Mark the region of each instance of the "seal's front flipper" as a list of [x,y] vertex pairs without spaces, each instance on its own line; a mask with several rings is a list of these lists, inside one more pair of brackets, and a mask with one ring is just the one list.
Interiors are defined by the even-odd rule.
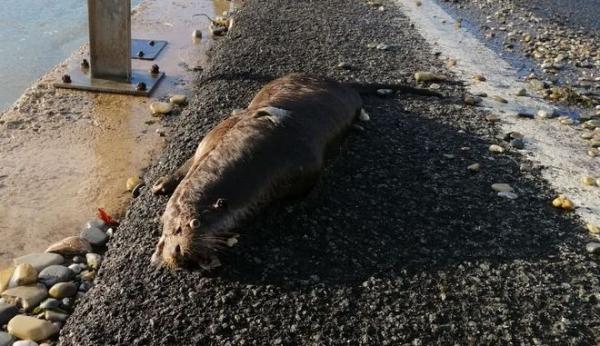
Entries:
[[193,157],[185,162],[181,167],[177,169],[173,175],[164,176],[158,179],[152,187],[153,194],[160,195],[165,195],[170,194],[174,191],[181,181],[185,176],[189,170],[193,162]]

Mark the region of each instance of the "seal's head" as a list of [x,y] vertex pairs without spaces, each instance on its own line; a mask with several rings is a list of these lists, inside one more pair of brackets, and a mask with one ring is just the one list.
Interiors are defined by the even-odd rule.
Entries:
[[236,235],[227,231],[231,219],[226,200],[219,197],[213,204],[206,206],[199,211],[183,207],[191,204],[168,203],[162,218],[163,224],[163,231],[152,258],[152,263],[165,265],[170,268],[176,268],[191,265],[197,265],[204,269],[209,270],[220,266],[220,262],[216,255],[220,251],[237,243]]

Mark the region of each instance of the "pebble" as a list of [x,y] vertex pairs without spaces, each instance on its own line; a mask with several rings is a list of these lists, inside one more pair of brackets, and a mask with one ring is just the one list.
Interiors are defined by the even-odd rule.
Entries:
[[362,108],[360,114],[359,119],[364,122],[368,122],[370,119],[370,117],[368,113],[363,109]]
[[45,311],[44,316],[45,319],[52,322],[65,322],[69,316],[66,314],[54,311]]
[[527,90],[525,88],[521,88],[517,93],[516,95],[519,96],[527,96]]
[[9,286],[10,280],[14,271],[15,267],[14,266],[10,266],[10,267],[0,270],[0,293],[2,293]]
[[129,177],[126,182],[126,190],[131,192],[136,186],[142,182],[141,178],[137,176],[131,176],[133,177]]
[[171,112],[173,108],[171,103],[163,102],[154,102],[150,104],[150,109],[153,115],[160,115],[167,114]]
[[12,346],[43,346],[31,340],[18,340],[20,341],[16,341]]
[[60,307],[61,303],[60,301],[54,298],[48,298],[45,300],[39,305],[40,309],[45,310],[49,310],[56,309]]
[[534,119],[535,117],[535,115],[531,113],[523,111],[519,111],[518,113],[517,111],[517,117],[522,118],[530,119]]
[[9,287],[13,287],[22,286],[35,283],[37,282],[37,277],[38,273],[32,265],[27,263],[23,263],[16,266],[13,275],[9,284]]
[[593,130],[599,127],[600,127],[600,120],[596,119],[592,119],[585,122],[584,122],[583,126],[584,128]]
[[381,44],[378,44],[375,48],[379,50],[385,50],[389,49],[389,45],[388,45],[384,43],[379,43]]
[[437,83],[432,83],[429,87],[429,89],[435,90],[439,90],[441,87],[441,85]]
[[86,229],[85,229],[81,232],[80,237],[88,241],[91,245],[96,246],[101,246],[105,245],[108,240],[108,237],[105,232],[97,228],[88,228]]
[[56,284],[50,288],[49,292],[50,296],[54,298],[61,299],[66,297],[70,297],[74,296],[77,292],[77,287],[74,283],[70,282],[62,282]]
[[32,309],[45,299],[48,295],[48,292],[45,286],[40,284],[36,284],[38,285],[22,286],[11,288],[6,290],[2,293],[2,297],[7,303],[12,304],[16,304],[22,307],[23,309],[28,310]]
[[479,163],[475,163],[470,165],[466,168],[470,171],[473,172],[479,172],[480,170],[480,165]]
[[61,264],[64,262],[64,258],[61,255],[52,253],[35,253],[19,257],[13,260],[14,265],[18,265],[24,263],[30,264],[39,272],[50,265]]
[[392,94],[393,92],[393,90],[391,89],[379,89],[376,91],[378,95],[383,96],[388,96]]
[[572,125],[574,124],[574,120],[570,118],[565,118],[567,119],[561,119],[559,122],[564,125]]
[[68,309],[72,308],[74,305],[75,299],[73,298],[63,298],[61,302],[62,306]]
[[13,345],[14,346],[13,341],[14,341],[14,337],[11,335],[7,333],[3,332],[0,331],[0,346],[9,346]]
[[1,326],[7,323],[11,318],[15,316],[19,313],[18,309],[16,305],[4,303],[0,303],[0,326]]
[[563,195],[559,195],[559,196],[555,198],[552,202],[552,204],[554,207],[566,210],[572,210],[574,209],[574,205],[572,201],[565,196]]
[[544,119],[548,119],[552,118],[556,116],[556,112],[554,111],[542,110],[538,110],[537,115],[540,118]]
[[192,33],[192,37],[197,39],[202,38],[202,31],[200,30],[194,30]]
[[588,156],[593,157],[600,156],[600,150],[599,150],[596,148],[589,148],[587,152]]
[[179,94],[177,95],[172,95],[169,100],[169,101],[171,104],[180,105],[184,105],[187,101],[187,97],[188,96]]
[[512,139],[510,142],[510,144],[513,148],[518,149],[524,149],[525,145],[524,140],[520,138],[515,138],[517,139]]
[[86,260],[89,267],[95,270],[99,268],[101,264],[102,260],[102,256],[98,254],[94,253],[89,253],[87,254],[86,255]]
[[586,244],[586,251],[589,253],[595,254],[596,253],[599,251],[600,251],[600,243],[595,242],[591,242]]
[[87,271],[83,271],[80,276],[81,276],[81,279],[87,281],[93,281],[95,277],[95,273],[93,271],[85,270]]
[[59,329],[50,322],[24,315],[19,315],[10,320],[7,328],[9,333],[21,339],[37,341],[45,340],[58,333]]
[[78,274],[81,273],[82,269],[80,265],[76,263],[69,265],[69,267],[68,267],[74,274]]
[[494,191],[499,192],[512,192],[513,190],[513,189],[509,184],[503,183],[494,183],[496,184],[492,184],[491,187]]
[[50,287],[60,282],[65,282],[70,280],[73,276],[73,272],[68,268],[64,266],[60,265],[52,265],[42,270],[38,276],[39,281],[48,287]]
[[64,239],[58,242],[53,244],[44,251],[46,252],[56,253],[65,256],[82,255],[92,251],[92,247],[88,241],[77,236],[73,236]]
[[486,120],[490,122],[496,122],[500,120],[500,117],[494,114],[491,114],[486,116]]
[[445,77],[439,75],[431,72],[421,71],[415,73],[414,77],[417,82],[439,81],[441,81],[445,80]]
[[464,103],[467,105],[475,106],[476,105],[480,103],[481,103],[482,99],[481,98],[468,95],[464,97]]
[[336,65],[337,70],[338,69],[343,70],[350,70],[352,68],[351,64],[350,64],[346,62],[341,62]]
[[490,152],[495,153],[502,153],[504,152],[504,148],[498,145],[494,144],[492,145],[490,145],[489,150]]
[[498,102],[503,103],[508,103],[508,101],[502,97],[497,95],[493,95],[495,96],[492,96],[492,99]]
[[597,183],[596,182],[594,178],[589,176],[584,176],[586,177],[582,177],[581,180],[582,184],[589,186],[593,186]]
[[91,219],[87,221],[85,227],[83,228],[97,228],[101,230],[106,231],[109,227],[110,226],[103,221],[104,220],[98,219]]
[[505,198],[512,200],[514,200],[518,198],[518,196],[516,193],[508,191],[504,191],[502,192],[498,192],[497,196]]
[[92,285],[90,282],[85,281],[81,283],[78,288],[78,291],[82,292],[86,292],[90,290],[88,289],[91,289]]
[[482,82],[488,80],[482,75],[478,74],[474,76],[473,77],[474,80]]
[[593,224],[589,223],[586,226],[586,228],[590,233],[595,234],[600,234],[600,227],[597,226]]

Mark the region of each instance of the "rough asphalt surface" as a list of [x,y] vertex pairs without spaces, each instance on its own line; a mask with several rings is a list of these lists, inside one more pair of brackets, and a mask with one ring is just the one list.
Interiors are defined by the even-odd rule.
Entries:
[[[243,227],[239,245],[223,257],[224,266],[212,275],[199,271],[170,271],[149,266],[149,260],[161,230],[156,217],[163,212],[167,198],[156,198],[147,189],[133,203],[111,245],[97,280],[97,286],[85,296],[61,333],[60,345],[161,345],[372,344],[376,345],[487,344],[594,344],[600,339],[598,266],[595,258],[585,252],[586,236],[578,222],[548,205],[554,194],[516,153],[492,156],[486,151],[497,135],[480,109],[463,107],[458,86],[441,85],[443,93],[453,96],[443,100],[403,95],[386,98],[368,97],[364,99],[372,120],[351,133],[338,158],[328,166],[314,195],[304,201],[278,204]],[[212,80],[199,84],[196,97],[182,113],[168,118],[170,144],[159,162],[144,177],[149,182],[172,170],[192,154],[203,134],[236,108],[245,107],[264,82],[251,76],[262,75],[278,76],[293,71],[327,75],[342,80],[391,81],[408,78],[416,70],[431,70],[448,74],[404,16],[389,2],[382,12],[358,0],[299,1],[295,0],[247,0],[237,17],[235,27],[214,52],[212,66],[201,76]],[[513,201],[496,196],[489,185],[503,181],[515,187],[520,197]],[[342,60],[355,66],[353,71],[339,71],[334,68]],[[388,51],[366,48],[371,42],[393,45]],[[480,173],[470,174],[465,167],[477,161],[483,166]]]

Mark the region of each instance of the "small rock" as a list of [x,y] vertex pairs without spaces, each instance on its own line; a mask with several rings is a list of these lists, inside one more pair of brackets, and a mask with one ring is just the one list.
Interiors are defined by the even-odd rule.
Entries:
[[14,338],[13,336],[7,333],[3,332],[0,331],[0,346],[13,346],[16,344],[13,344]]
[[87,271],[83,271],[80,276],[81,276],[81,279],[87,281],[93,281],[95,277],[95,273],[93,271],[85,270]]
[[491,114],[486,116],[486,120],[490,122],[496,122],[500,120],[500,117],[494,114]]
[[77,287],[74,283],[70,282],[62,282],[56,284],[50,288],[49,292],[50,296],[54,298],[61,299],[66,297],[70,297],[74,296],[77,292]]
[[20,306],[25,310],[29,310],[35,307],[41,302],[48,296],[48,292],[45,286],[40,284],[36,284],[38,285],[22,286],[11,288],[6,290],[2,293],[2,297],[7,303],[12,304],[16,304]]
[[527,96],[527,90],[525,88],[521,88],[517,93],[516,95],[519,96]]
[[471,106],[474,106],[480,103],[481,103],[482,99],[481,98],[468,95],[464,97],[464,103]]
[[86,293],[85,292],[89,291],[90,288],[91,290],[92,284],[90,282],[84,281],[79,285],[78,290],[78,291],[82,292]]
[[60,282],[65,282],[70,280],[73,276],[73,272],[68,268],[64,266],[60,265],[53,265],[48,267],[41,271],[38,277],[39,281],[48,287],[54,286],[56,284]]
[[592,234],[600,234],[600,227],[597,226],[593,224],[589,223],[586,225],[586,229]]
[[593,157],[595,157],[600,156],[600,150],[599,150],[596,148],[589,148],[587,152],[588,156]]
[[496,184],[492,184],[491,187],[494,191],[499,192],[512,192],[513,190],[513,189],[509,184],[503,183],[494,183]]
[[483,75],[479,74],[473,76],[473,79],[477,81],[483,82],[487,80]]
[[9,287],[10,280],[14,271],[15,267],[14,266],[10,266],[10,267],[0,270],[0,293],[1,293],[6,289]]
[[376,91],[378,95],[383,96],[388,96],[394,93],[392,89],[379,89]]
[[49,298],[45,300],[39,305],[40,309],[45,310],[50,310],[59,308],[61,303],[59,300],[53,298]]
[[[75,298],[65,298],[61,300],[61,304],[63,308],[70,309],[74,306],[75,300]],[[78,295],[75,297],[79,297],[79,293]]]
[[196,39],[198,39],[202,38],[202,31],[200,30],[194,30],[192,33],[192,37]]
[[517,117],[519,118],[534,119],[535,117],[535,115],[531,113],[523,111],[519,111],[518,113],[517,111]]
[[497,196],[505,198],[512,200],[514,200],[518,198],[518,196],[516,193],[508,191],[504,191],[502,192],[498,192]]
[[88,241],[77,236],[73,236],[64,239],[54,244],[47,248],[45,252],[56,253],[65,256],[81,255],[92,251],[92,247]]
[[70,267],[68,267],[74,274],[78,274],[81,273],[82,269],[79,265],[80,264],[75,263],[68,266]]
[[19,313],[18,309],[16,305],[4,303],[0,303],[0,326],[1,326],[7,323],[11,319]]
[[43,346],[31,340],[18,340],[20,341],[16,341],[12,346]]
[[34,267],[30,264],[26,263],[18,264],[15,269],[9,285],[9,287],[25,286],[26,285],[33,284],[37,282],[37,272]]
[[490,152],[495,153],[502,153],[504,152],[504,148],[498,145],[494,144],[492,145],[490,145],[489,150]]
[[517,138],[516,139],[512,139],[510,142],[510,144],[513,148],[518,149],[524,149],[525,145],[523,139]]
[[161,115],[170,113],[173,109],[172,104],[165,102],[154,102],[150,104],[150,109],[153,115]]
[[171,104],[180,105],[184,105],[187,101],[187,96],[185,95],[174,95],[170,97],[169,101]]
[[563,209],[569,211],[574,209],[574,203],[564,195],[560,195],[552,201],[552,205],[557,208]]
[[560,119],[560,121],[559,122],[564,125],[572,125],[574,124],[574,120],[570,118],[563,118],[565,119]]
[[363,109],[362,108],[360,114],[359,119],[364,122],[368,122],[370,119],[370,117],[368,113]]
[[508,103],[508,101],[502,97],[497,95],[493,95],[495,96],[492,96],[492,99],[500,103]]
[[589,176],[584,176],[586,177],[582,177],[581,180],[582,184],[589,186],[594,186],[596,183],[594,178]]
[[416,81],[418,82],[439,81],[444,81],[446,77],[435,74],[431,72],[419,71],[420,72],[416,72],[414,76]]
[[40,341],[45,340],[58,333],[59,329],[50,322],[31,317],[24,315],[16,315],[9,323],[7,328],[9,333],[21,339],[27,340]]
[[540,118],[545,119],[549,119],[555,117],[555,112],[546,110],[538,110],[537,115]]
[[87,221],[85,227],[83,228],[97,228],[103,231],[106,231],[109,227],[103,220],[99,219],[92,219]]
[[379,50],[385,50],[389,49],[389,45],[388,45],[384,43],[379,43],[381,44],[378,44],[375,48]]
[[341,62],[336,65],[337,70],[338,69],[343,70],[351,70],[352,68],[351,64],[350,64],[346,62]]
[[13,262],[15,266],[24,263],[30,264],[39,272],[45,268],[51,265],[57,264],[61,264],[64,262],[64,258],[61,255],[52,253],[36,253],[24,256],[14,259]]
[[595,242],[591,242],[586,244],[586,250],[588,253],[595,254],[599,252],[600,250],[600,243]]
[[54,322],[64,322],[67,320],[68,316],[67,314],[61,313],[54,311],[45,311],[44,318],[49,321]]
[[432,83],[429,87],[429,89],[435,90],[439,90],[441,87],[441,85],[437,83]]
[[100,267],[102,260],[102,256],[98,254],[93,253],[90,253],[86,254],[86,260],[90,268],[96,270]]
[[475,163],[470,165],[466,168],[470,171],[473,172],[479,172],[480,170],[480,165],[479,163]]
[[97,228],[88,228],[86,229],[85,229],[81,232],[80,237],[88,241],[91,245],[96,246],[101,246],[105,245],[108,240],[108,237],[105,232]]
[[140,177],[134,176],[130,177],[129,177],[126,182],[126,190],[131,192],[138,184],[142,181]]

